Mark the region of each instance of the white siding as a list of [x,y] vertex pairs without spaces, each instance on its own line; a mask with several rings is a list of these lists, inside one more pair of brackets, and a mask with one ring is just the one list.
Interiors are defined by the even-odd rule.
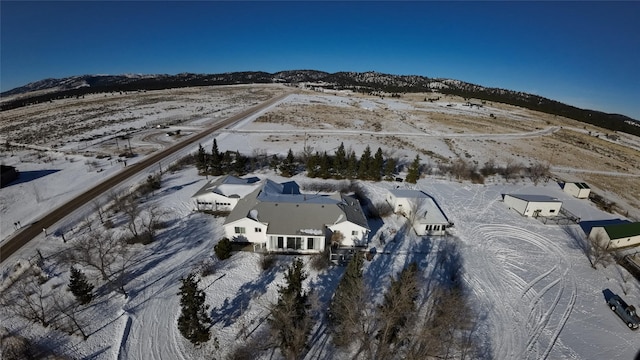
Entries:
[[325,248],[325,244],[326,240],[324,236],[306,235],[295,235],[273,234],[269,234],[266,249],[269,251],[293,251],[303,253],[313,253],[322,252]]
[[605,241],[609,242],[608,249],[614,249],[640,245],[640,234],[638,235],[616,239],[610,239],[608,234],[603,227],[593,227],[590,232],[589,237],[592,240],[599,236]]
[[197,210],[229,211],[231,211],[237,204],[240,198],[229,198],[225,196],[215,193],[210,193],[206,194],[200,195],[194,198],[195,205]]
[[367,245],[368,240],[368,236],[369,230],[356,224],[352,223],[348,221],[344,221],[340,223],[328,227],[332,232],[339,231],[344,235],[344,239],[342,243],[343,246],[363,246]]
[[576,183],[565,183],[564,188],[563,190],[567,193],[577,198],[588,198],[590,193],[590,189],[588,188],[583,188],[579,187]]
[[267,239],[267,225],[248,218],[244,218],[225,225],[225,234],[227,238],[233,241],[238,241],[256,243],[265,243]]
[[528,201],[514,197],[506,194],[504,198],[504,203],[515,210],[522,215],[532,217],[537,215],[542,216],[556,216],[559,214],[562,204],[561,202]]

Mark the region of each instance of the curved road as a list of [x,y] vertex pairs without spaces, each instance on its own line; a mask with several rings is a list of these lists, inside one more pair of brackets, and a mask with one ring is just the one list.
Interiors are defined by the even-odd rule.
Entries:
[[164,150],[153,154],[137,163],[129,166],[125,168],[120,172],[74,198],[49,213],[33,223],[11,238],[7,239],[0,247],[0,262],[2,262],[42,232],[44,228],[49,228],[69,214],[102,194],[108,190],[168,156],[184,148],[193,144],[210,135],[220,129],[233,124],[280,101],[290,94],[288,92],[283,94],[235,115],[216,124],[210,128]]

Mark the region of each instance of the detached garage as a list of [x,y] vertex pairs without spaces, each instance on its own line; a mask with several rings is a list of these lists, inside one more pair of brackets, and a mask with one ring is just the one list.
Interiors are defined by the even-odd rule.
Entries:
[[570,183],[565,183],[564,186],[563,191],[577,198],[588,198],[590,193],[590,187],[585,183],[574,182]]
[[607,248],[610,249],[622,248],[640,245],[640,222],[635,222],[631,223],[625,223],[610,225],[592,227],[588,237],[593,240],[598,239],[608,242]]
[[519,213],[524,216],[535,217],[541,216],[548,217],[556,216],[559,214],[562,204],[562,202],[556,198],[542,195],[505,194],[503,199],[505,204],[511,208],[515,209]]

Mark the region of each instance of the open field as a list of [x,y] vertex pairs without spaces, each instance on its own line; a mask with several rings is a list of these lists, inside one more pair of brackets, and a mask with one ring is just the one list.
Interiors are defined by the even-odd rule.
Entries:
[[[311,151],[332,152],[342,143],[359,155],[365,147],[380,148],[406,166],[418,153],[424,163],[435,165],[415,186],[433,196],[455,225],[446,238],[424,237],[401,231],[405,219],[396,214],[372,220],[369,249],[376,249],[376,256],[364,266],[365,278],[375,292],[371,303],[378,302],[390,281],[409,261],[417,260],[425,285],[438,275],[438,253],[449,242],[459,245],[463,281],[479,319],[475,334],[485,350],[478,359],[570,359],[633,358],[638,352],[637,337],[605,305],[602,290],[609,289],[637,305],[640,301],[640,284],[616,264],[592,269],[579,243],[583,237],[579,225],[545,225],[540,220],[522,217],[502,204],[501,194],[515,192],[553,196],[562,200],[564,207],[586,221],[640,216],[640,139],[623,134],[615,134],[565,119],[505,105],[488,103],[432,94],[404,94],[399,98],[366,96],[347,92],[318,92],[299,89],[271,107],[203,140],[202,145],[209,150],[215,136],[220,150],[237,150],[248,155]],[[222,236],[222,219],[193,211],[192,195],[209,180],[191,167],[168,171],[170,160],[119,186],[124,191],[163,169],[162,187],[146,196],[141,207],[159,206],[170,211],[165,226],[151,245],[133,244],[127,298],[111,288],[94,269],[83,269],[96,286],[96,301],[77,313],[90,335],[88,339],[18,318],[3,307],[0,322],[8,334],[19,334],[58,355],[74,358],[151,360],[166,357],[178,359],[225,358],[238,346],[264,339],[269,305],[276,300],[290,256],[280,256],[271,270],[260,270],[258,254],[241,252],[222,262],[214,258],[213,247]],[[282,86],[239,86],[89,96],[3,112],[0,128],[0,152],[3,164],[16,166],[26,177],[0,190],[0,241],[16,233],[15,222],[31,223],[66,200],[123,169],[123,160],[135,165],[148,154],[171,145],[256,104],[294,89]],[[18,260],[33,259],[47,276],[40,285],[47,293],[60,294],[68,281],[68,264],[61,261],[71,245],[101,225],[93,203],[61,221],[1,265],[2,295],[7,295]],[[588,201],[572,198],[554,181],[535,184],[525,177],[506,180],[499,176],[487,176],[482,184],[455,180],[436,171],[436,167],[462,160],[480,166],[492,159],[499,165],[517,162],[527,166],[537,162],[548,164],[557,179],[587,181],[600,195],[617,203],[616,213],[607,213]],[[219,346],[210,341],[196,349],[177,332],[179,279],[214,259],[215,272],[201,277]],[[320,316],[314,326],[307,359],[348,359],[354,354],[333,347],[324,317]],[[334,267],[320,271],[312,270],[306,257],[307,289],[321,289],[317,304],[325,310],[344,268]],[[407,183],[362,181],[362,187],[371,203],[383,202],[387,189],[414,186]],[[303,173],[289,180],[265,168],[251,175],[278,181],[298,180],[303,190],[308,183],[332,180],[308,179]],[[121,214],[108,212],[116,231],[126,232]],[[68,234],[64,243],[54,231],[62,229]],[[277,352],[261,354],[261,358],[280,358]],[[123,157],[128,145],[137,156]],[[402,233],[392,241],[383,240],[390,234]],[[196,144],[184,152],[195,153]]]

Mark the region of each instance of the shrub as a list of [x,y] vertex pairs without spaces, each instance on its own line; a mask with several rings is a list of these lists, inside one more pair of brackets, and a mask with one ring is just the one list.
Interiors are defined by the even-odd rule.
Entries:
[[330,248],[326,248],[323,252],[316,254],[312,256],[310,264],[311,268],[317,271],[319,271],[327,269],[331,263],[329,253],[330,255]]
[[276,256],[272,254],[262,254],[259,261],[260,268],[265,271],[268,270],[273,267],[276,261]]
[[228,258],[231,257],[232,246],[230,240],[227,238],[222,238],[214,247],[214,251],[219,260],[224,260]]

